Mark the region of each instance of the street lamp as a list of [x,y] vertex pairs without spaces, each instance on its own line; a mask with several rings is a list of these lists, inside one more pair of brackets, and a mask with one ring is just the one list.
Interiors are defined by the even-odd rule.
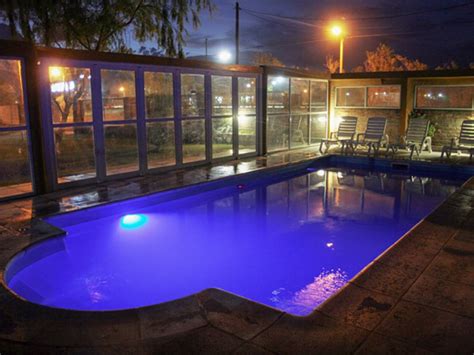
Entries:
[[223,63],[227,63],[231,60],[232,56],[232,54],[227,50],[223,50],[219,52],[217,56],[219,61]]
[[344,32],[343,28],[339,25],[335,25],[331,27],[331,34],[336,37],[340,39],[340,47],[339,66],[339,72],[342,73],[344,72],[343,65],[343,57],[344,37]]

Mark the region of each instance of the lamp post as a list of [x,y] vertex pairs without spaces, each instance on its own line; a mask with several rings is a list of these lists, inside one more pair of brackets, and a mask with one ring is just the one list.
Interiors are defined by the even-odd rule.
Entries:
[[217,59],[218,57],[219,62],[224,63],[229,63],[232,58],[232,54],[227,50],[221,50],[217,55]]
[[339,64],[339,72],[342,73],[344,72],[343,65],[343,60],[344,40],[344,32],[342,27],[338,25],[334,25],[331,29],[331,33],[336,37],[339,37],[340,41],[340,45]]

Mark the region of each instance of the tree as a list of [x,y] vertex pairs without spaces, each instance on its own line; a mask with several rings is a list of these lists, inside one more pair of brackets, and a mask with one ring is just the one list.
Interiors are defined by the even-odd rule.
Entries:
[[338,72],[339,68],[339,60],[335,59],[333,55],[332,54],[326,56],[326,60],[324,66],[330,73],[334,73]]
[[366,56],[367,58],[364,62],[363,66],[365,72],[390,71],[402,71],[425,70],[429,67],[418,60],[412,60],[395,53],[391,47],[382,43],[378,45],[375,51],[366,51]]
[[281,61],[271,53],[267,52],[258,52],[253,55],[252,60],[252,64],[257,66],[262,65],[267,65],[272,66],[283,67],[284,65],[282,61]]
[[436,67],[435,70],[455,70],[460,68],[458,64],[453,60],[450,61],[446,63],[443,63],[443,64]]
[[56,83],[57,86],[59,82],[59,90],[52,90],[51,97],[52,101],[60,114],[61,118],[61,123],[67,123],[72,108],[73,110],[73,118],[75,122],[77,121],[81,122],[82,118],[78,112],[78,103],[82,96],[89,82],[88,72],[83,71],[82,69],[74,68],[70,68],[66,74],[64,74],[62,79]]
[[98,51],[108,51],[131,52],[125,38],[131,33],[138,42],[153,41],[170,56],[183,56],[184,35],[188,24],[198,27],[200,23],[199,15],[203,10],[211,13],[214,8],[211,0],[0,0],[0,16],[9,24],[12,37],[20,38],[29,42],[49,46],[83,49]]

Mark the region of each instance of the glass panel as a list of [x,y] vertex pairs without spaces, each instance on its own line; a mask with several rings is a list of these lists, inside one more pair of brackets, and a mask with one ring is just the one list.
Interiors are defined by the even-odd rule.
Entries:
[[269,76],[268,78],[267,101],[268,101],[267,108],[268,113],[284,113],[289,112],[289,78],[278,76]]
[[297,116],[292,116],[291,121],[291,148],[295,147],[307,145],[309,144],[309,136],[308,121],[309,115],[299,115]]
[[248,78],[240,77],[238,80],[239,109],[239,114],[256,114],[256,79],[252,78]]
[[474,109],[474,86],[421,86],[417,87],[416,98],[416,104],[417,108],[450,108],[454,109],[458,108],[463,109]]
[[337,97],[336,102],[336,106],[345,107],[364,107],[365,103],[365,88],[361,87],[362,88],[345,88],[336,88],[336,93]]
[[58,181],[59,183],[96,177],[94,144],[92,127],[68,127],[66,128],[55,128],[54,131]]
[[269,151],[272,151],[284,149],[288,149],[289,127],[289,116],[269,116],[267,124],[267,146]]
[[185,163],[204,160],[206,159],[205,148],[205,122],[202,118],[198,120],[188,120],[182,121],[182,129],[183,151],[183,162]]
[[305,112],[309,111],[309,80],[291,78],[291,107],[292,113]]
[[129,120],[136,119],[135,77],[135,73],[132,71],[118,70],[101,70],[102,91],[103,113],[103,117],[104,121],[121,120]]
[[212,76],[212,115],[217,116],[232,115],[232,77],[222,76]]
[[28,152],[28,139],[26,131],[8,131],[6,132],[0,132],[0,153],[2,158],[0,160],[0,198],[3,197],[21,194],[31,192],[32,188]]
[[244,154],[251,153],[256,151],[256,116],[240,115],[238,116],[239,138],[239,154]]
[[368,87],[367,95],[367,103],[368,107],[387,107],[400,108],[400,86],[381,86],[379,87]]
[[0,59],[0,127],[25,125],[25,119],[22,82],[21,63],[19,60],[14,60]]
[[105,151],[107,174],[109,175],[129,172],[138,170],[138,152],[137,145],[136,128],[135,124],[118,124],[114,125],[104,125],[105,143]]
[[213,158],[232,156],[233,152],[232,137],[232,128],[233,120],[231,116],[226,118],[212,119],[212,144]]
[[327,83],[319,81],[311,81],[311,111],[323,111],[327,110]]
[[173,85],[173,73],[148,72],[144,72],[144,79],[145,95],[146,105],[145,110],[146,114],[146,118],[170,118],[174,117]]
[[192,74],[181,74],[181,94],[182,112],[182,116],[187,117],[201,117],[205,115],[204,88],[204,75]]
[[167,121],[165,122],[157,122],[147,123],[147,146],[148,168],[155,168],[165,166],[176,165],[175,154],[175,136],[174,121]]
[[52,119],[54,123],[67,123],[90,122],[93,120],[92,111],[91,90],[91,86],[90,82],[91,76],[89,69],[69,67],[49,67],[49,73]]
[[327,113],[318,113],[320,114],[315,114],[311,115],[311,132],[310,143],[312,144],[316,143],[320,143],[321,139],[322,139],[326,138],[327,122]]

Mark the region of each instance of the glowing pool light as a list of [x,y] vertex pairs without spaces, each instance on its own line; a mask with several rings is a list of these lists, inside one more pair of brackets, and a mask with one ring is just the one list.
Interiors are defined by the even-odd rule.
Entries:
[[147,223],[148,219],[149,218],[145,215],[139,214],[128,214],[130,215],[126,215],[121,218],[120,223],[121,227],[125,229],[135,229],[140,227]]

